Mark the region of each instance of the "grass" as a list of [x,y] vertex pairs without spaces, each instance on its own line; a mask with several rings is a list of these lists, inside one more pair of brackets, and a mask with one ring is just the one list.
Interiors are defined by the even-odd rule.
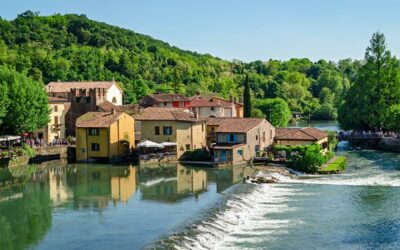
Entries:
[[347,158],[343,156],[337,156],[330,162],[329,162],[319,169],[318,173],[323,174],[334,173],[338,173],[343,171],[346,170],[347,164]]

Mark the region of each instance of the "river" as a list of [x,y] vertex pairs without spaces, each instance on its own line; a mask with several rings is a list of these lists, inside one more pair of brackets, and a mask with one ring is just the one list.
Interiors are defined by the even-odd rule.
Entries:
[[[127,166],[83,165],[55,166],[51,168],[34,172],[18,186],[11,189],[3,187],[0,192],[0,249],[136,249],[145,248],[206,249],[400,249],[400,154],[368,150],[351,150],[346,143],[340,143],[337,153],[349,157],[348,168],[345,174],[324,176],[304,176],[293,180],[279,175],[280,183],[271,185],[257,185],[240,183],[242,178],[252,173],[253,169],[240,167],[220,169],[204,169],[178,165],[151,166],[147,167]],[[333,123],[313,123],[314,127],[337,129]]]

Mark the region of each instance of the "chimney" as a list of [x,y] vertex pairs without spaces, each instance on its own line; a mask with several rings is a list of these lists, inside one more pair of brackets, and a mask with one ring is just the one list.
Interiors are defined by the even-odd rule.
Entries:
[[113,107],[111,110],[111,114],[115,114],[115,109]]

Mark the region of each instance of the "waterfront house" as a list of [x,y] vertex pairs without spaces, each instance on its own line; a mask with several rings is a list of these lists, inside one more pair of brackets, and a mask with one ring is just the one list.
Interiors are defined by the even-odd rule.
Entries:
[[139,105],[144,108],[149,107],[156,107],[175,108],[188,108],[190,107],[190,103],[189,99],[185,96],[180,94],[173,94],[160,93],[156,94],[153,94],[145,96],[139,101]]
[[315,143],[320,145],[324,151],[328,151],[328,133],[312,127],[308,127],[306,128],[277,128],[275,137],[274,142],[275,140],[275,145],[286,146],[302,146],[309,145]]
[[35,138],[43,139],[47,143],[51,143],[56,141],[65,139],[66,132],[65,119],[66,112],[69,108],[69,104],[68,100],[55,97],[48,97],[48,103],[50,111],[48,125],[43,128],[38,129],[34,134]]
[[265,151],[272,145],[275,134],[275,129],[269,122],[264,119],[258,118],[211,118],[207,121],[212,121],[216,138],[216,143],[213,147],[214,155],[214,162],[221,163],[239,163],[248,161],[255,157],[257,152],[261,151]]
[[121,157],[126,155],[131,147],[134,147],[134,121],[133,117],[123,112],[117,112],[113,110],[110,112],[89,112],[77,119],[76,126],[76,149],[77,161],[102,160],[116,160]]
[[135,115],[135,120],[140,121],[141,123],[141,139],[144,139],[159,143],[168,142],[175,144],[175,150],[178,160],[188,151],[202,148],[206,146],[206,121],[190,111],[186,109],[150,107],[141,111],[139,114]]
[[86,113],[97,111],[97,106],[105,102],[109,102],[117,106],[122,105],[122,97],[123,91],[119,84],[114,81],[91,81],[87,82],[51,82],[45,86],[48,96],[66,99],[70,104],[66,111],[65,119],[66,129],[66,135],[75,135],[75,131],[76,119]]

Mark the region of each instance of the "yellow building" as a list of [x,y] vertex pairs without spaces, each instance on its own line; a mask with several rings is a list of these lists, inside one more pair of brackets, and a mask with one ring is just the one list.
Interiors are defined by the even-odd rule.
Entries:
[[65,121],[65,115],[68,109],[70,104],[68,100],[55,97],[48,97],[49,109],[50,109],[49,122],[46,127],[39,129],[34,133],[36,138],[43,139],[47,143],[51,143],[56,140],[60,140],[65,139],[65,128],[66,130]]
[[176,143],[176,150],[177,158],[180,159],[186,151],[190,151],[196,149],[200,149],[206,146],[206,121],[198,117],[188,110],[177,108],[164,108],[150,107],[145,109],[134,117],[136,120],[141,122],[141,139],[144,140],[144,139],[159,143],[164,142],[171,142]]
[[116,112],[113,110],[110,112],[89,112],[78,118],[76,125],[76,149],[77,161],[102,160],[102,159],[115,160],[127,154],[130,148],[134,146],[134,119],[129,115],[123,112]]
[[325,152],[328,148],[328,133],[311,127],[305,128],[277,128],[275,137],[274,142],[275,140],[275,145],[284,146],[292,146],[309,145],[315,143],[320,145]]

